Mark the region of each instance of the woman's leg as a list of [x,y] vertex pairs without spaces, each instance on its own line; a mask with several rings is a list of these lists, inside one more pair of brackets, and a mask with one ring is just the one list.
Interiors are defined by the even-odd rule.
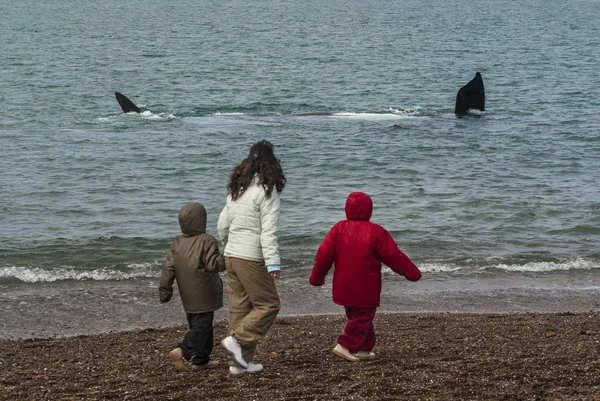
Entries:
[[[227,287],[229,303],[229,335],[235,337],[239,342],[239,338],[236,334],[236,330],[242,322],[244,318],[252,309],[252,305],[246,291],[243,286],[236,273],[237,269],[236,268],[239,263],[240,259],[228,257],[225,257],[226,271]],[[228,362],[230,366],[238,366],[238,364],[233,361],[231,357],[229,357]],[[244,360],[248,361],[244,356]],[[243,350],[243,344],[241,344]]]
[[[228,289],[232,290],[236,305],[235,316],[235,324],[230,323],[230,332],[241,343],[243,356],[246,362],[251,362],[255,352],[257,342],[266,334],[273,323],[280,309],[280,302],[275,283],[272,277],[268,272],[263,262],[250,261],[237,258],[229,258],[232,262],[227,266],[228,278]],[[229,273],[230,269],[236,280],[233,287],[229,287]],[[239,300],[240,295],[235,292],[237,291],[243,294],[243,302]],[[230,306],[232,293],[230,291]],[[230,307],[230,317],[232,312]]]

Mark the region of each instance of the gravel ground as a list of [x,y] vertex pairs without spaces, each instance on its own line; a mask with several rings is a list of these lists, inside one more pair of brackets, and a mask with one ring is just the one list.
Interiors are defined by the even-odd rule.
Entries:
[[344,326],[345,318],[339,315],[323,315],[278,318],[268,335],[259,345],[255,361],[265,364],[264,372],[230,376],[219,342],[226,334],[226,322],[216,322],[213,358],[221,363],[211,371],[176,371],[167,356],[169,349],[180,340],[186,328],[181,326],[48,339],[0,340],[0,399],[5,400],[271,400],[600,400],[600,312],[582,313],[473,314],[455,313],[378,314],[375,321],[378,338],[376,360],[354,363],[346,361],[330,353],[336,338]]

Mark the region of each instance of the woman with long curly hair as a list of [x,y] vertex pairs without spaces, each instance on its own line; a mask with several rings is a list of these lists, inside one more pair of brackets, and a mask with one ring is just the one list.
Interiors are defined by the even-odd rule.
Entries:
[[218,219],[218,231],[221,239],[225,246],[224,252],[229,303],[229,335],[220,343],[229,355],[230,374],[253,373],[263,370],[263,365],[251,363],[255,353],[257,342],[268,332],[280,309],[280,302],[274,280],[280,277],[280,260],[277,235],[280,204],[280,192],[285,188],[286,180],[280,162],[274,155],[273,144],[263,139],[252,146],[247,157],[234,168],[229,179],[227,202]]

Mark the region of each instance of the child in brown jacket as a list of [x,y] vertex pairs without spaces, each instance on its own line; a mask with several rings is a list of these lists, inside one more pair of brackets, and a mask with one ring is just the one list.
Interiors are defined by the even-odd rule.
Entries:
[[204,206],[199,203],[189,203],[181,208],[179,215],[179,222],[182,234],[175,237],[169,250],[162,272],[159,288],[160,303],[168,302],[171,298],[173,293],[172,284],[176,280],[184,309],[187,315],[189,329],[186,333],[182,342],[174,349],[170,351],[169,355],[177,370],[181,371],[185,370],[184,360],[190,362],[192,369],[203,369],[217,367],[217,361],[209,361],[213,346],[213,324],[214,312],[223,306],[223,284],[218,272],[225,271],[224,259],[218,248],[217,240],[212,236],[206,233],[206,212]]

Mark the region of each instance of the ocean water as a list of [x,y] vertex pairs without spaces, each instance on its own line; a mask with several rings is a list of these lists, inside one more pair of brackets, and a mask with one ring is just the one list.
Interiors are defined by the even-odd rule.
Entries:
[[[401,248],[422,268],[426,290],[500,288],[563,289],[600,292],[600,69],[599,1],[484,0],[472,2],[406,1],[192,1],[88,2],[23,0],[2,3],[0,105],[0,291],[46,291],[49,285],[156,279],[169,244],[178,231],[177,214],[181,205],[194,200],[206,204],[209,232],[215,235],[218,215],[225,202],[228,175],[257,139],[273,141],[289,181],[281,199],[280,248],[285,276],[304,284],[320,241],[335,222],[344,218],[344,201],[350,191],[367,191],[375,201],[372,220],[389,230]],[[481,71],[486,89],[486,113],[459,118],[453,114],[456,91]],[[121,91],[146,111],[140,114],[122,114],[113,92]],[[387,291],[404,291],[403,282],[391,280]]]

